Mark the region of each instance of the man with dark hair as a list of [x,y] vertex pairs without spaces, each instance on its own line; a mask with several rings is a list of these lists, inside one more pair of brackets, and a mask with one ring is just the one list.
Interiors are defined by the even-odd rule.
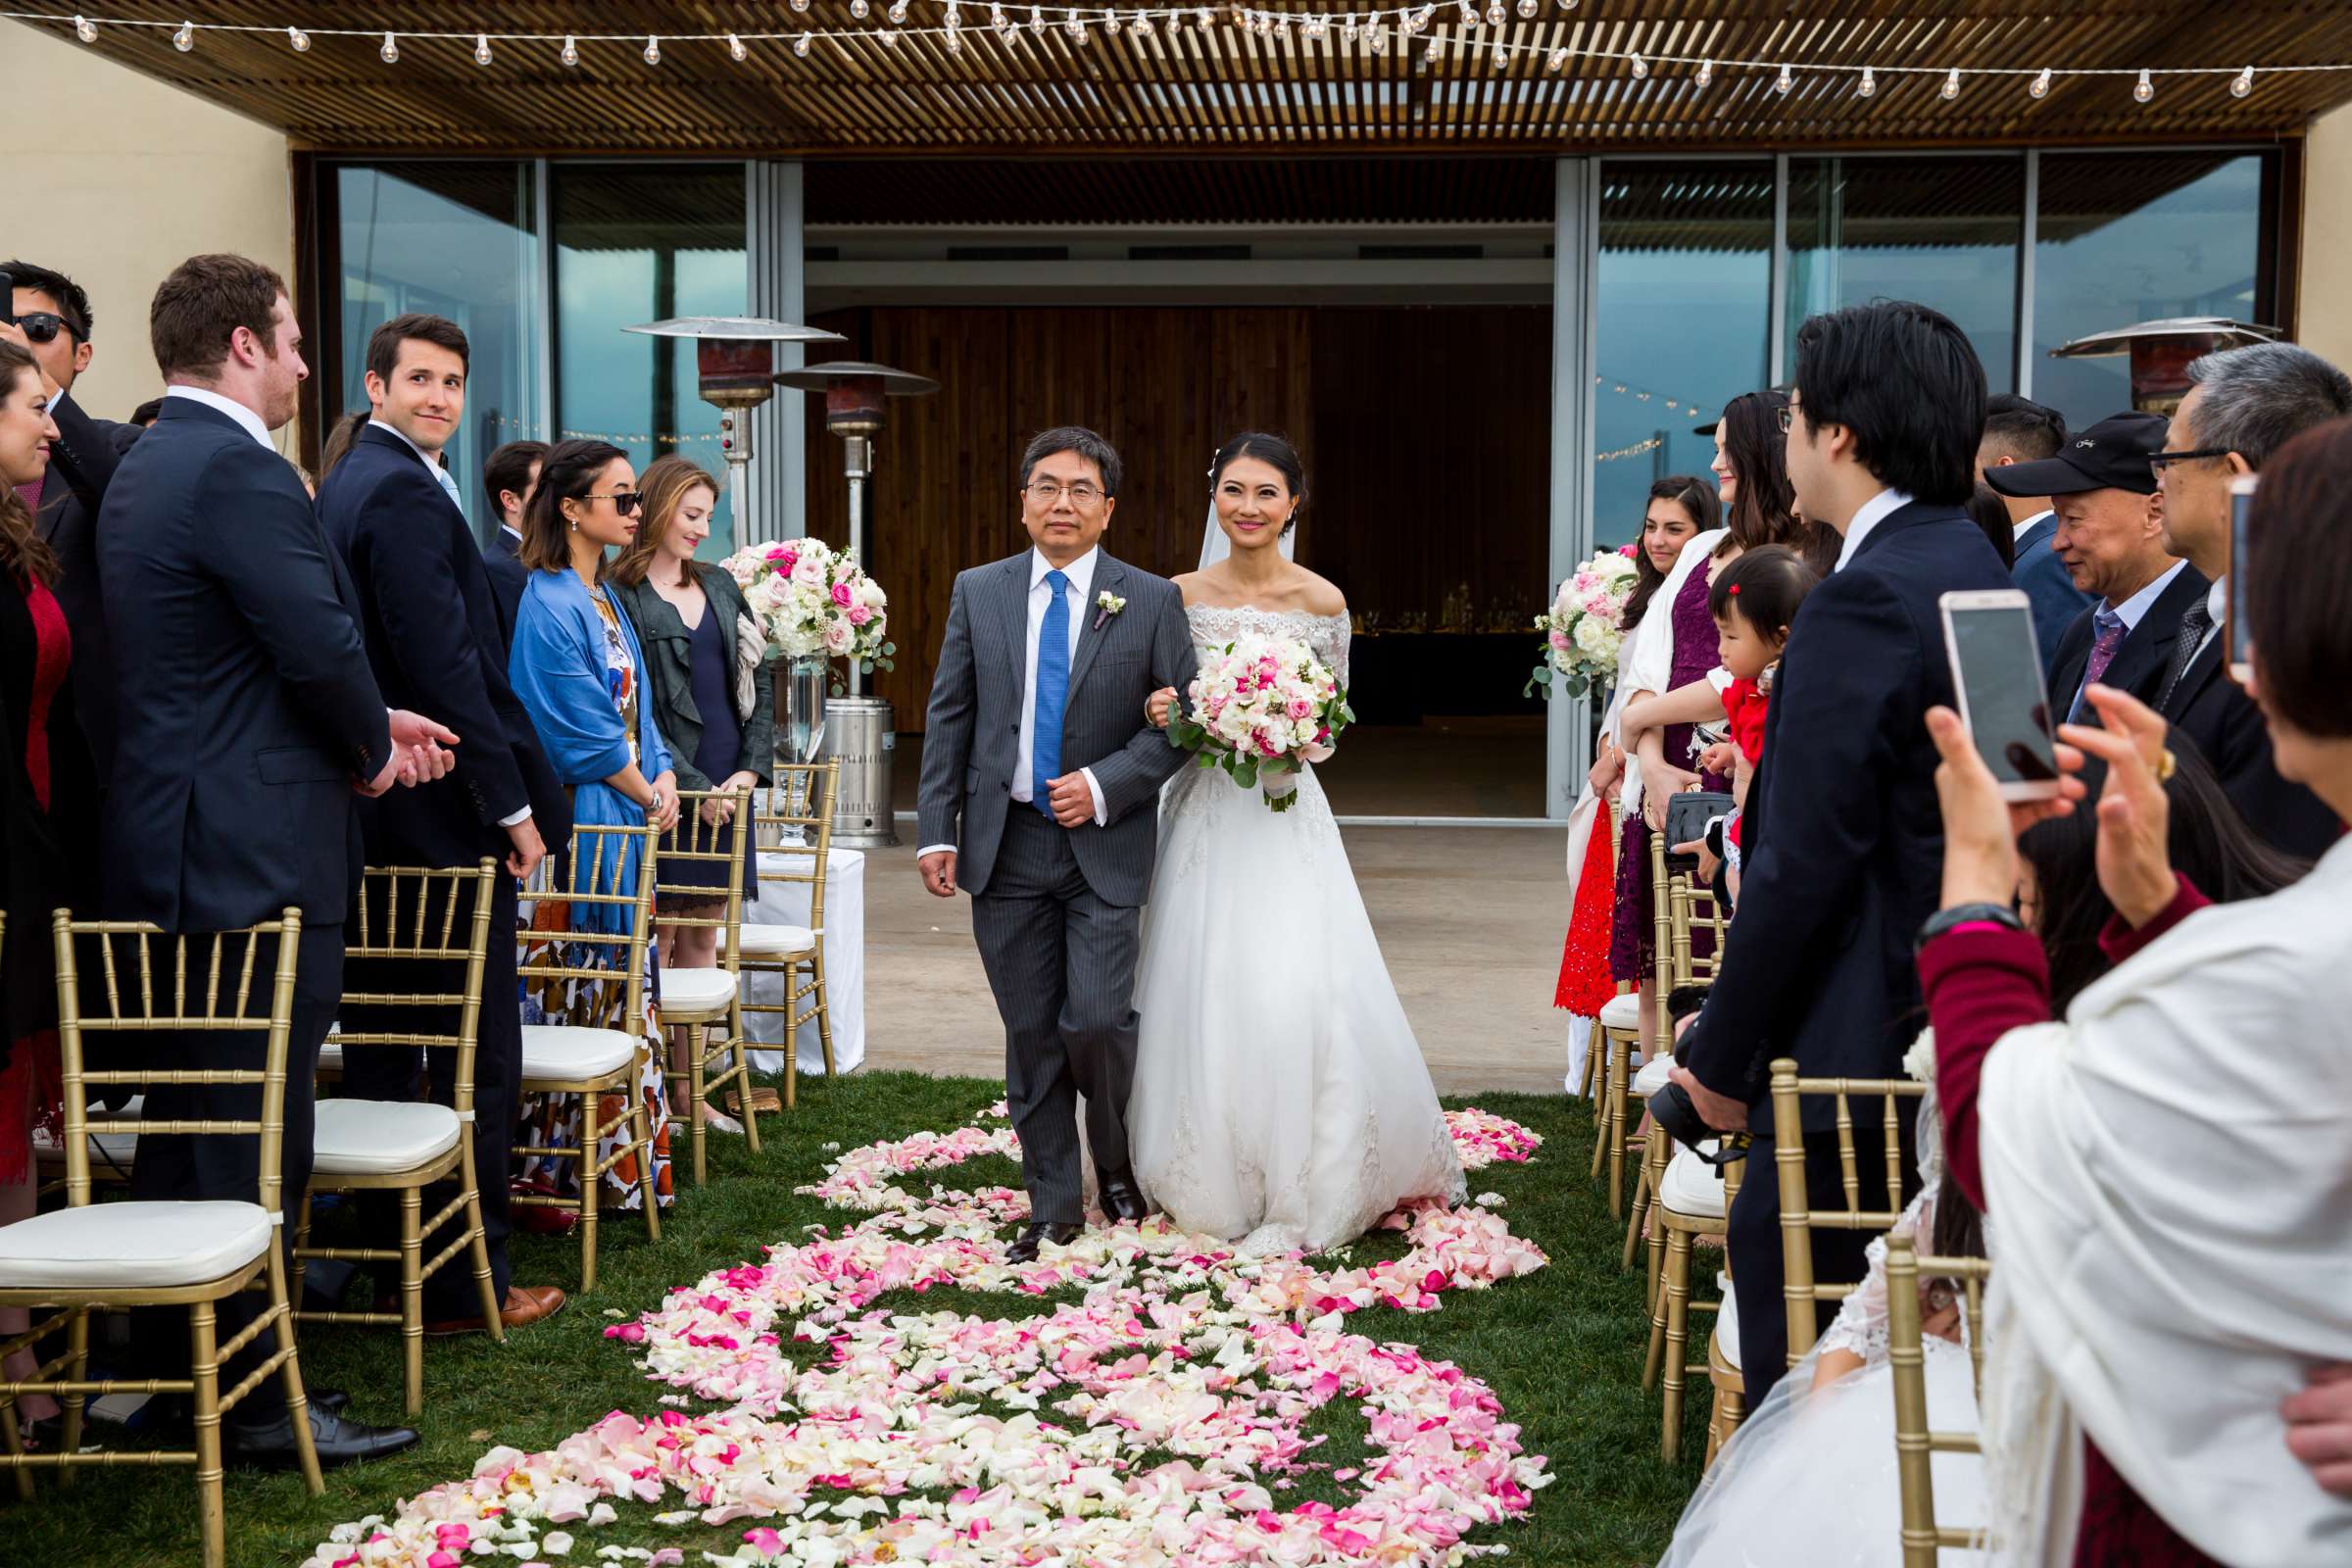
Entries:
[[1134,1178],[1125,1119],[1139,1032],[1133,1002],[1142,911],[1155,863],[1157,791],[1184,759],[1145,717],[1149,699],[1162,687],[1188,688],[1197,665],[1180,593],[1173,583],[1122,564],[1098,547],[1115,510],[1122,466],[1108,441],[1074,425],[1036,436],[1019,462],[1018,513],[1033,548],[957,575],[931,694],[919,790],[919,874],[934,897],[972,893],[974,934],[1005,1025],[1007,1101],[1020,1143],[1032,1220],[1006,1253],[1016,1263],[1077,1237],[1083,1220],[1077,1101],[1082,1095],[1104,1211],[1114,1219],[1144,1219],[1149,1209]]
[[141,434],[138,427],[91,417],[72,397],[73,387],[93,359],[90,306],[85,291],[63,273],[19,259],[0,265],[13,280],[12,308],[24,345],[59,389],[48,408],[60,430],[43,482],[24,499],[36,517],[36,529],[58,559],[62,572],[54,590],[73,640],[78,715],[102,788],[112,765],[115,747],[111,645],[107,634],[92,526],[121,455]]
[[523,514],[535,486],[549,447],[543,442],[524,440],[506,443],[492,453],[484,466],[483,482],[498,527],[483,553],[497,609],[502,637],[511,644],[514,618],[528,575],[518,561]]
[[2003,497],[2013,524],[2012,580],[2031,600],[2037,646],[2047,675],[2054,668],[2057,645],[2068,627],[2092,602],[2074,585],[2066,566],[2054,554],[2055,514],[2048,497],[2016,493],[1993,478],[1996,470],[2009,466],[2045,463],[2065,448],[2069,433],[2060,411],[2006,392],[1990,398],[1977,458],[1979,479]]
[[[1787,416],[1788,470],[1803,516],[1831,525],[1843,539],[1836,570],[1808,595],[1788,641],[1768,717],[1764,759],[1748,788],[1741,906],[1706,1003],[1678,1048],[1673,1075],[1711,1126],[1739,1130],[1767,1100],[1769,1061],[1793,1056],[1807,1076],[1894,1077],[1918,1026],[1920,996],[1912,956],[1914,934],[1937,906],[1942,849],[1926,710],[1954,700],[1937,601],[1945,591],[2007,588],[2007,570],[1966,513],[1984,407],[1984,372],[1958,326],[1918,304],[1882,302],[1813,318],[1797,332],[1795,389]],[[1770,1128],[1760,1129],[1727,1239],[1739,1297],[1741,1360],[1752,1409],[1786,1369],[1780,1211]],[[1823,1234],[1813,1250],[1818,1280],[1850,1283],[1864,1276],[1867,1236]],[[1809,1139],[1805,1174],[1817,1207],[1843,1205],[1836,1141]],[[1864,1170],[1880,1169],[1888,1157],[1871,1122],[1853,1130]],[[1830,1126],[1827,1104],[1807,1107],[1807,1131]]]
[[[283,282],[268,267],[237,256],[197,256],[175,270],[155,294],[150,331],[169,388],[159,422],[122,459],[96,528],[107,622],[117,649],[118,750],[101,847],[102,911],[184,935],[243,929],[298,906],[304,915],[283,1102],[282,1171],[287,1244],[312,1171],[318,1054],[342,994],[345,913],[358,879],[362,845],[351,800],[446,772],[453,734],[427,718],[387,709],[367,662],[355,586],[324,539],[296,471],[270,445],[270,432],[292,418],[307,367]],[[312,1442],[322,1464],[373,1457],[413,1445],[413,1431],[365,1427],[321,1399],[308,1402],[306,1435],[274,1377],[260,1382],[225,1423],[228,1452],[247,1461],[287,1465]],[[258,1175],[256,1139],[143,1135],[130,1185],[141,1200],[252,1200]],[[248,1033],[202,1032],[145,1040],[156,1058],[194,1069],[258,1068],[265,1042]],[[260,1091],[186,1083],[150,1088],[146,1112],[157,1119],[253,1119]],[[252,1297],[220,1302],[218,1323],[224,1344],[254,1317]],[[273,1347],[267,1333],[221,1369],[227,1384]],[[185,1346],[179,1329],[159,1323],[150,1342]]]
[[163,405],[163,399],[159,397],[141,404],[133,411],[129,423],[143,429],[152,426],[160,416]]
[[2352,377],[2307,349],[2288,343],[2264,343],[2203,356],[2189,366],[2190,388],[2172,416],[2165,446],[2154,460],[2164,498],[2167,546],[2213,580],[2207,599],[2184,612],[2158,695],[2159,710],[2201,749],[2250,826],[2277,849],[2314,860],[2337,842],[2342,825],[2313,792],[2278,775],[2261,710],[2224,668],[2227,653],[2228,573],[2232,569],[2230,480],[2259,471],[2277,451],[2303,431],[2352,413]]
[[[359,596],[369,664],[386,700],[442,715],[463,737],[451,776],[363,804],[360,815],[369,864],[470,868],[486,856],[503,858],[509,875],[496,878],[478,1018],[470,1135],[495,1301],[508,1328],[531,1323],[562,1308],[561,1290],[512,1286],[508,1243],[512,1228],[509,1165],[519,1097],[522,1041],[515,973],[516,878],[527,878],[545,852],[536,806],[562,791],[538,751],[532,722],[507,683],[507,644],[495,612],[489,577],[439,455],[463,418],[469,361],[466,334],[444,317],[406,314],[380,325],[369,340],[365,384],[372,415],[318,491],[318,520],[348,564]],[[345,1088],[361,1100],[415,1101],[419,1083],[417,1052],[376,1045],[346,1052]],[[427,1333],[456,1333],[487,1325],[476,1280],[460,1253],[424,1283]],[[458,992],[465,978],[456,964],[439,976],[421,975],[415,964],[353,963],[352,990]],[[414,1014],[378,1007],[362,1028],[454,1036],[455,1009],[428,1009]],[[424,1065],[434,1101],[452,1103],[454,1052],[433,1051]],[[456,1194],[447,1186],[426,1191],[423,1210],[438,1213]],[[376,1231],[393,1230],[389,1205],[371,1204]],[[443,1239],[426,1237],[427,1256]]]
[[2163,677],[2183,612],[2206,595],[2207,579],[2168,551],[2162,524],[2163,509],[2149,458],[2162,449],[2166,427],[2163,416],[2133,412],[2099,420],[2047,460],[1987,469],[1986,483],[1998,492],[2049,497],[2056,511],[2055,558],[2062,562],[2073,585],[2094,600],[2044,652],[2052,710],[2068,722],[2097,726],[2101,719],[2082,693],[2092,683],[2106,684],[2151,702]]

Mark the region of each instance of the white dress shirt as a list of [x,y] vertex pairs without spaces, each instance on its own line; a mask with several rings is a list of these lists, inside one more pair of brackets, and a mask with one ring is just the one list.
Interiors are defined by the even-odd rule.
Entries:
[[168,387],[165,396],[169,398],[183,398],[228,416],[250,434],[257,443],[275,451],[269,430],[258,414],[245,405],[205,388],[182,384],[174,384]]
[[2198,658],[2202,655],[2225,625],[2229,602],[2228,574],[2226,573],[2211,583],[2206,604],[2209,626],[2198,646]]
[[[1054,591],[1046,576],[1055,567],[1034,549],[1029,560],[1031,580],[1027,603],[1023,690],[1015,764],[1007,794],[1017,806],[1035,808],[1037,781],[1032,779],[1040,637]],[[1090,598],[1100,551],[1092,549],[1060,569],[1068,582],[1064,592],[1068,605],[1068,652],[1072,673]],[[1105,799],[1091,768],[1080,768],[1094,803],[1093,821],[1099,826],[1108,825]],[[918,858],[937,852],[957,850],[955,844],[926,845],[918,850]]]
[[1864,503],[1854,514],[1845,531],[1841,551],[1834,570],[1841,570],[1851,561],[1870,532],[1891,513],[1912,503],[1913,497],[1898,490],[1887,488],[1881,491]]
[[2124,621],[2129,636],[2186,564],[2185,561],[2175,561],[2173,564],[2156,578],[2123,603],[2107,605],[2108,609]]
[[2023,543],[2026,534],[2053,515],[2053,509],[2045,509],[2029,517],[2013,524],[2013,543]]

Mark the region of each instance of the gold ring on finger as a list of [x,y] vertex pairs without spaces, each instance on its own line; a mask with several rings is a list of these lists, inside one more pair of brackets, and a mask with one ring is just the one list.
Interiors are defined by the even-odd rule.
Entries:
[[2178,763],[2174,752],[2169,748],[2163,748],[2160,754],[2155,771],[2159,782],[2169,782],[2175,775],[2178,769]]

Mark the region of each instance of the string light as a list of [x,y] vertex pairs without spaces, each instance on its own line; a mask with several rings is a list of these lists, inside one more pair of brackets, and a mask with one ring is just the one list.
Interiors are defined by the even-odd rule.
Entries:
[[2037,100],[2045,98],[2051,88],[2053,74],[2051,70],[2045,67],[2034,75],[2029,87],[2030,96]]
[[1387,34],[1383,26],[1376,23],[1370,30],[1367,39],[1367,45],[1374,55],[1385,55],[1388,47]]
[[1433,66],[1441,61],[1442,41],[1440,37],[1434,35],[1429,40],[1424,56],[1424,66]]
[[890,21],[894,25],[903,25],[907,19],[908,9],[907,0],[895,0],[895,3],[891,5],[887,14]]
[[1009,23],[1002,4],[992,3],[989,12],[989,25],[1002,33],[1008,27]]
[[793,45],[793,52],[796,57],[805,59],[808,56],[813,34],[804,31],[797,36]]
[[749,52],[747,47],[737,34],[730,32],[727,36],[727,45],[730,56],[737,64],[747,60]]
[[853,18],[861,21],[866,19],[870,13],[869,0],[851,0],[850,11]]
[[899,42],[900,34],[897,29],[885,28],[879,31],[880,40],[886,48],[896,48]]
[[1563,70],[1569,57],[1569,51],[1564,47],[1554,47],[1547,56],[1545,69],[1548,73],[1557,74]]
[[1793,79],[1791,69],[1784,63],[1780,68],[1773,84],[1774,93],[1785,96],[1793,88]]
[[580,58],[575,39],[566,34],[560,52],[560,62],[566,67],[576,67]]
[[945,34],[944,45],[951,54],[959,54],[963,46],[961,41],[959,28],[952,27]]
[[381,46],[378,51],[380,59],[387,65],[396,64],[400,57],[398,46],[394,35],[391,31],[386,31],[383,35]]
[[1871,68],[1864,67],[1857,88],[1858,95],[1866,99],[1875,96],[1877,88],[1875,74]]
[[1533,20],[1539,11],[1539,0],[1518,0],[1516,8],[1517,15],[1523,20]]
[[1477,25],[1479,21],[1477,10],[1471,0],[1457,0],[1461,23],[1465,27]]
[[479,34],[473,52],[473,58],[478,67],[487,68],[491,66],[494,58],[490,42],[486,34]]
[[300,26],[290,26],[286,29],[290,47],[297,53],[308,53],[311,47],[311,38]]
[[1961,84],[1961,74],[1958,68],[1954,67],[1948,73],[1940,89],[1940,96],[1947,102],[1957,99]]
[[1507,15],[1501,0],[1491,0],[1485,11],[1486,22],[1491,25],[1500,27],[1503,24]]
[[1072,9],[1066,15],[1063,25],[1066,35],[1074,41],[1083,41],[1085,34],[1085,24],[1076,10]]
[[95,42],[98,32],[96,25],[80,15],[74,17],[74,29],[79,41],[86,45]]
[[658,66],[662,59],[659,38],[649,34],[643,52],[643,57],[649,66]]
[[1630,57],[1629,68],[1633,78],[1637,80],[1645,79],[1649,74],[1649,68],[1642,55],[1637,52]]
[[2155,94],[2149,70],[2142,68],[2132,88],[2132,96],[2135,102],[2143,105],[2149,103]]
[[194,44],[194,34],[192,23],[184,21],[172,36],[172,42],[175,49],[183,53],[192,51]]
[[1713,63],[1710,59],[1702,61],[1694,76],[1695,85],[1703,90],[1710,86],[1713,78]]
[[1042,34],[1046,25],[1041,6],[1033,4],[1029,10],[1028,24],[1032,34]]
[[805,14],[808,9],[809,0],[790,0],[792,10],[796,13]]
[[2247,97],[2253,89],[2255,73],[2251,66],[2246,66],[2230,82],[2230,91],[2232,96],[2241,99]]

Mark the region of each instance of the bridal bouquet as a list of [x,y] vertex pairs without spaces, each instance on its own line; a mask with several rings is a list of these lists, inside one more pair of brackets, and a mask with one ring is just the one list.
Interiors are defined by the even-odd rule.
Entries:
[[887,640],[887,596],[847,552],[836,552],[817,539],[804,538],[779,543],[747,547],[721,564],[740,586],[769,644],[789,659],[833,657],[853,661],[861,672],[891,668],[896,646]]
[[1170,745],[1197,754],[1199,767],[1222,767],[1239,786],[1261,788],[1272,810],[1287,810],[1292,804],[1298,766],[1328,758],[1336,735],[1354,718],[1333,672],[1303,644],[1286,639],[1245,637],[1204,658],[1189,690],[1189,711],[1180,709],[1169,716]]
[[1632,545],[1622,551],[1601,551],[1561,584],[1549,612],[1535,617],[1534,627],[1546,635],[1542,657],[1523,692],[1531,696],[1539,685],[1548,694],[1578,697],[1602,688],[1615,678],[1623,635],[1623,615],[1639,579]]

